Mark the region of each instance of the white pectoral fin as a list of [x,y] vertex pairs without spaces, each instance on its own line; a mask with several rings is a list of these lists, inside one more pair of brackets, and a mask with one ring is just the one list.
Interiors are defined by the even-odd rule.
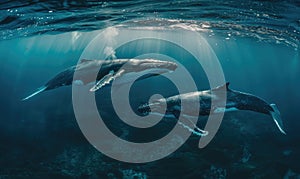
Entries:
[[111,81],[114,80],[114,72],[113,70],[111,71],[96,83],[90,90],[92,92],[94,92],[106,85],[110,84]]
[[113,70],[111,71],[96,83],[90,90],[92,92],[94,92],[103,87],[109,84],[114,80],[120,76],[122,75],[122,73],[126,70],[121,70],[116,73]]
[[[198,136],[206,136],[208,135],[208,131],[203,130],[197,127],[196,124],[193,123],[190,119],[186,117],[183,117],[181,118],[185,121],[184,122],[182,121],[178,121],[178,125],[179,123],[180,125],[194,134]],[[190,123],[190,125],[186,124],[189,123]],[[189,126],[191,125],[194,127]]]
[[114,79],[115,79],[121,76],[121,74],[122,76],[125,71],[126,70],[123,69],[119,70],[116,74],[115,72]]
[[281,133],[286,134],[286,132],[284,130],[283,123],[281,118],[280,113],[276,105],[274,104],[269,105],[271,106],[274,111],[275,112],[270,112],[273,119],[276,125],[280,131]]

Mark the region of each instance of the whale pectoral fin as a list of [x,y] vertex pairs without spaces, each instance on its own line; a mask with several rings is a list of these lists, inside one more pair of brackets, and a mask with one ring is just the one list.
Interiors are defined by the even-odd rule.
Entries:
[[114,80],[123,74],[125,70],[121,69],[123,70],[120,70],[116,73],[112,70],[106,75],[95,84],[90,90],[92,92],[94,92],[103,87],[109,84]]
[[[206,136],[208,135],[208,131],[200,129],[196,124],[187,117],[182,116],[181,118],[182,120],[177,122],[179,123],[177,124],[181,124],[180,125],[194,134],[198,136]],[[186,124],[189,123],[190,123],[190,125]],[[185,121],[182,121],[183,119]]]
[[[174,117],[178,119],[178,120],[178,124],[182,126],[184,128],[196,135],[199,136],[206,136],[208,135],[208,131],[203,130],[199,128],[198,127],[188,116],[183,114],[183,115],[180,116],[180,111],[174,111],[172,112],[174,116]],[[179,121],[180,120],[181,118],[181,121]],[[189,122],[189,126],[188,124]]]
[[96,83],[90,90],[92,92],[94,92],[103,87],[106,85],[110,84],[110,82],[114,80],[114,72],[113,70],[111,71]]
[[122,76],[125,71],[126,70],[122,69],[120,70],[114,75],[114,79],[118,78],[118,77]]
[[280,113],[276,105],[274,104],[270,104],[271,108],[275,111],[273,113],[272,111],[270,112],[273,119],[276,125],[280,131],[281,133],[286,134],[286,133],[283,128],[283,123],[281,118]]

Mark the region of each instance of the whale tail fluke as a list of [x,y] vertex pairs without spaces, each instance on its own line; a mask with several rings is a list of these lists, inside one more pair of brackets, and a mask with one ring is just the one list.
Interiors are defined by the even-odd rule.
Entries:
[[276,105],[277,104],[270,104],[270,107],[274,110],[270,112],[271,115],[275,123],[279,129],[281,133],[286,134],[286,132],[284,130],[283,123],[281,118],[280,113]]
[[30,98],[46,90],[47,88],[47,86],[43,86],[39,88],[38,87],[37,91],[36,91],[30,95],[22,99],[22,101],[28,100]]

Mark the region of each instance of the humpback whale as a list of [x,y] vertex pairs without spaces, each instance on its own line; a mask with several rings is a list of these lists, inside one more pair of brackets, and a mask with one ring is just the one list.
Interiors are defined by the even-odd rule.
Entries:
[[[82,59],[77,65],[70,67],[59,73],[49,80],[46,84],[39,88],[32,94],[22,99],[23,101],[28,99],[44,91],[51,90],[63,86],[74,84],[87,84],[95,81],[95,75],[92,74],[97,74],[96,81],[95,85],[89,90],[93,92],[109,84],[118,77],[121,80],[117,80],[118,84],[127,83],[134,79],[134,76],[138,75],[143,75],[139,80],[147,78],[158,75],[164,73],[173,71],[177,68],[177,64],[173,62],[168,61],[164,61],[153,59],[126,59],[104,60],[92,60]],[[75,71],[77,75],[73,78]]]
[[[283,127],[283,123],[278,109],[275,104],[269,104],[261,98],[254,95],[233,90],[229,88],[229,83],[210,90],[200,91],[188,93],[172,96],[167,98],[163,98],[157,99],[150,103],[143,104],[138,107],[139,112],[144,115],[151,114],[163,116],[172,116],[178,118],[180,112],[182,112],[186,118],[193,117],[197,117],[193,112],[193,105],[197,98],[199,99],[200,103],[200,107],[199,116],[205,116],[211,113],[216,113],[232,111],[243,110],[248,110],[269,115],[271,116],[281,133],[286,134]],[[226,92],[227,99],[225,107],[217,106],[218,102],[213,107],[211,104],[212,99],[219,101],[218,96],[219,98],[221,92]],[[190,105],[187,107],[189,108],[181,109],[181,101],[183,100]],[[193,132],[200,132],[202,137],[207,132],[198,128],[194,126],[197,131]],[[166,111],[162,111],[163,107],[161,107],[167,103],[167,107]]]

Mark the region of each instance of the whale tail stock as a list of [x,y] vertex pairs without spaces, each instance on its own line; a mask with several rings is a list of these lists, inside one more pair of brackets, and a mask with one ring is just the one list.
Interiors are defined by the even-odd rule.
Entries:
[[286,132],[284,130],[283,124],[280,113],[276,105],[277,104],[270,104],[270,106],[273,110],[274,111],[270,111],[270,113],[276,125],[280,131],[281,133],[286,134]]
[[46,90],[47,88],[47,86],[43,86],[39,88],[38,87],[37,91],[36,91],[30,95],[22,99],[22,101],[28,100],[30,98]]

